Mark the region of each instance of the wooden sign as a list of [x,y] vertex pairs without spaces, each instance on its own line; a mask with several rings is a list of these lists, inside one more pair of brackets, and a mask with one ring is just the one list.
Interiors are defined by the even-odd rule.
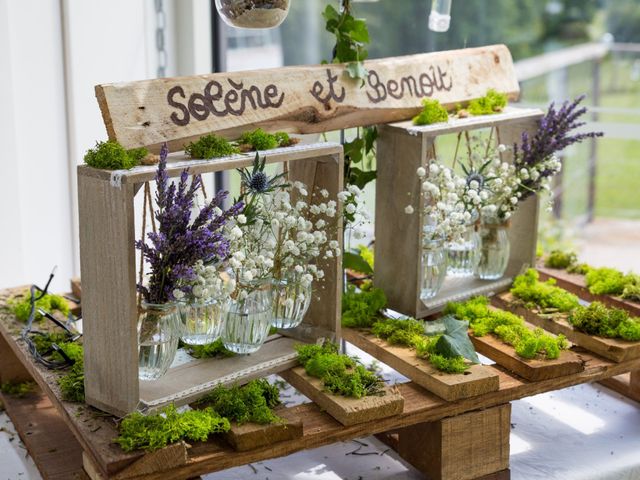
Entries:
[[367,61],[365,65],[369,73],[365,83],[347,77],[343,64],[293,67],[256,71],[220,73],[96,86],[96,94],[110,139],[118,140],[125,148],[144,146],[153,147],[167,141],[172,149],[181,149],[186,142],[207,133],[216,132],[235,139],[242,131],[259,126],[268,130],[285,130],[295,133],[311,133],[404,120],[412,117],[420,110],[422,98],[435,98],[445,105],[450,106],[484,96],[490,87],[507,94],[514,100],[520,92],[509,50],[503,45],[432,53]]

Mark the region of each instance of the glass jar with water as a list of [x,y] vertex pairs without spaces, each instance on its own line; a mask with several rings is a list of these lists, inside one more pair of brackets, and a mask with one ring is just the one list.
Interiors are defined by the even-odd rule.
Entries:
[[137,329],[139,357],[139,379],[144,380],[154,380],[160,378],[166,373],[174,359],[177,351],[179,338],[182,332],[182,325],[177,304],[173,303],[159,304],[153,304],[142,302],[139,308]]

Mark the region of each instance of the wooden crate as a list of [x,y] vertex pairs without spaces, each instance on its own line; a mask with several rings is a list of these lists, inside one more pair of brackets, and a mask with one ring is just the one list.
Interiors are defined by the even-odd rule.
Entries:
[[[511,220],[511,227],[508,232],[511,245],[510,260],[504,277],[494,281],[466,278],[447,277],[441,290],[437,296],[426,301],[420,300],[421,266],[423,218],[421,213],[425,200],[420,194],[421,183],[415,171],[426,164],[437,137],[442,135],[492,127],[498,128],[500,141],[507,146],[520,141],[521,132],[535,130],[543,112],[537,109],[530,109],[507,107],[504,112],[492,115],[449,120],[449,122],[417,127],[410,122],[395,123],[379,127],[377,145],[377,190],[391,194],[376,196],[375,243],[375,256],[376,274],[373,283],[385,291],[391,309],[420,319],[440,310],[450,301],[459,301],[477,295],[490,295],[506,289],[510,286],[514,277],[526,266],[534,265],[538,217],[538,201],[536,197],[531,197],[521,204]],[[411,199],[412,204],[417,207],[414,214],[408,215],[403,211]]]
[[[170,403],[185,404],[198,398],[218,384],[242,382],[286,369],[296,364],[295,343],[301,340],[314,342],[319,338],[336,339],[339,335],[340,302],[342,287],[341,258],[333,259],[322,264],[326,275],[321,287],[317,289],[302,326],[272,337],[256,354],[222,359],[190,360],[169,370],[166,375],[155,381],[138,381],[136,270],[134,242],[136,238],[135,224],[134,197],[144,183],[154,180],[156,167],[139,167],[126,171],[111,172],[78,166],[80,245],[84,331],[86,400],[88,404],[117,415],[122,415],[138,409],[143,411],[158,408]],[[334,199],[343,186],[343,160],[342,145],[323,143],[279,149],[264,153],[267,163],[287,163],[290,181],[298,180],[315,189],[327,189]],[[170,154],[167,172],[170,177],[178,176],[186,166],[193,175],[251,166],[254,153],[211,160],[190,160],[181,154]],[[341,243],[342,233],[341,227],[336,234],[336,239]]]

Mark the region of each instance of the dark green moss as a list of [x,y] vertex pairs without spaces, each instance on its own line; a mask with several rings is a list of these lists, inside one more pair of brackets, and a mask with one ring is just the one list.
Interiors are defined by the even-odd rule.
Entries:
[[214,134],[206,135],[195,142],[191,143],[185,147],[185,153],[191,157],[197,159],[208,159],[228,156],[239,153],[241,151],[237,147],[225,139]]
[[591,335],[595,335],[607,338],[619,338],[630,341],[636,341],[640,340],[640,319],[636,318],[631,318],[625,310],[608,307],[601,303],[596,301],[591,303],[588,307],[581,306],[572,312],[568,320],[576,329]]
[[105,142],[97,142],[95,147],[87,151],[84,157],[85,163],[94,168],[111,170],[122,169],[130,169],[140,164],[141,160],[148,154],[147,148],[138,148],[129,150],[125,150],[118,142],[110,140]]

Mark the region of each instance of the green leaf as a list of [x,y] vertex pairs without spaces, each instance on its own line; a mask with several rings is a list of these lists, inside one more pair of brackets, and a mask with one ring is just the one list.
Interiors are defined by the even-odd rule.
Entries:
[[369,72],[364,68],[364,64],[361,62],[352,62],[346,65],[346,70],[349,76],[354,79],[365,79]]
[[373,274],[373,270],[367,261],[360,255],[356,253],[348,252],[343,253],[343,267],[364,274],[369,275]]
[[365,152],[367,154],[373,150],[378,134],[377,128],[375,126],[371,127],[365,127],[363,130],[363,135],[365,142]]
[[362,190],[367,184],[376,179],[377,173],[376,171],[364,171],[357,168],[351,168],[350,175],[348,180],[350,185],[355,185]]
[[365,43],[369,43],[370,39],[368,29],[365,21],[360,19],[354,19],[354,21],[349,24],[350,29],[349,34],[350,38],[356,42]]
[[468,322],[459,320],[451,315],[441,318],[446,328],[446,332],[439,339],[435,346],[435,353],[439,354],[447,358],[452,358],[456,356],[462,356],[468,360],[476,364],[480,362],[474,347],[468,335]]
[[332,20],[335,20],[337,24],[339,19],[340,15],[338,11],[331,5],[327,5],[327,6],[322,14],[323,18],[328,22]]

